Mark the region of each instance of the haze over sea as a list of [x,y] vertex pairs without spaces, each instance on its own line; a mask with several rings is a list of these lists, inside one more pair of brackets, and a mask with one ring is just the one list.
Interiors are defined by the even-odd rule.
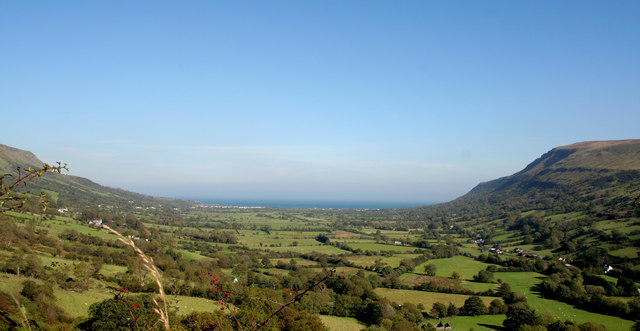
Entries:
[[306,208],[329,209],[398,209],[414,207],[425,205],[434,204],[438,202],[395,201],[376,201],[322,200],[270,199],[234,199],[196,198],[187,198],[190,200],[196,200],[208,205],[232,206],[245,207],[261,207],[284,208]]

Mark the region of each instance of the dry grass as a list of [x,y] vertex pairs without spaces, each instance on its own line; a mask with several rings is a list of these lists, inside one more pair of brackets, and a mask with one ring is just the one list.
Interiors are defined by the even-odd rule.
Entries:
[[143,262],[144,267],[148,270],[154,279],[158,287],[159,296],[163,304],[163,308],[160,308],[158,303],[154,298],[153,300],[156,306],[153,311],[160,316],[160,320],[164,325],[166,330],[170,330],[166,297],[164,291],[161,280],[161,275],[154,263],[152,258],[148,256],[137,247],[131,238],[127,238],[115,230],[105,225],[101,226],[118,237],[119,240],[132,248]]
[[9,293],[14,301],[18,307],[22,317],[24,321],[23,326],[24,324],[29,331],[31,331],[32,330],[30,325],[29,320],[26,315],[26,311],[25,307],[20,304],[13,294],[14,293],[9,292]]

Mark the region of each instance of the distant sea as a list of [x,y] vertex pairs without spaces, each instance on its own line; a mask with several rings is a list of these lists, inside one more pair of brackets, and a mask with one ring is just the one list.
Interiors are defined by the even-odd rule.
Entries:
[[186,199],[199,201],[204,204],[226,206],[249,207],[295,208],[335,209],[398,209],[414,207],[433,204],[437,202],[409,202],[387,201],[355,201],[333,200],[298,200],[276,199],[226,199],[200,198],[184,198]]

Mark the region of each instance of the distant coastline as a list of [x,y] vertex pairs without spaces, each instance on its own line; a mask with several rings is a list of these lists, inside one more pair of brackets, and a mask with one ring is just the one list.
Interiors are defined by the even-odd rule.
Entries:
[[320,209],[366,209],[370,210],[385,209],[400,209],[435,204],[435,202],[374,201],[356,201],[334,200],[304,200],[282,199],[243,199],[207,198],[181,197],[185,199],[200,201],[204,205],[212,205],[240,207],[257,207],[280,208]]

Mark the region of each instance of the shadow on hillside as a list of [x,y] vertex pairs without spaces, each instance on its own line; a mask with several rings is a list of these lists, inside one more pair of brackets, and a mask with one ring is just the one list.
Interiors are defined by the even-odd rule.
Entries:
[[530,289],[532,292],[532,294],[534,294],[540,298],[544,298],[544,297],[540,291],[540,286],[546,277],[547,276],[537,276],[536,279],[540,280],[541,281],[530,288]]
[[502,326],[489,324],[479,323],[478,326],[482,326],[493,330],[507,331],[507,329]]

